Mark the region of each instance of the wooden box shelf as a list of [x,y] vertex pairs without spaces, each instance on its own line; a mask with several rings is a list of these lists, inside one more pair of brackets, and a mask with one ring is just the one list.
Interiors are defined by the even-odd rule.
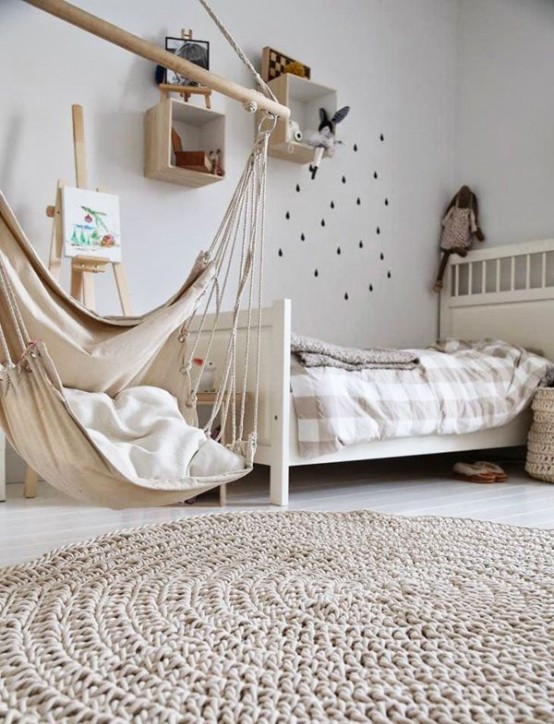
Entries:
[[171,140],[171,131],[173,127],[180,134],[184,151],[215,151],[220,148],[222,155],[222,164],[225,169],[225,118],[224,114],[168,97],[163,97],[157,105],[147,110],[145,117],[145,176],[165,182],[194,187],[199,187],[221,181],[224,177],[210,173],[183,168],[175,166]]
[[[272,80],[268,84],[279,101],[291,109],[291,120],[298,123],[303,133],[308,130],[317,131],[319,124],[319,108],[323,107],[331,117],[337,109],[337,93],[334,89],[291,74],[283,74]],[[270,139],[268,151],[269,155],[300,164],[308,164],[312,162],[314,157],[314,148],[306,143],[294,141],[290,135],[288,122],[284,120],[278,120],[276,127]],[[259,114],[258,121],[262,119]]]

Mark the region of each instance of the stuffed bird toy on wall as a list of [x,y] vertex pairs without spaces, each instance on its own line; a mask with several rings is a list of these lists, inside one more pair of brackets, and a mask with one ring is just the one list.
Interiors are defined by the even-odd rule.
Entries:
[[345,119],[351,109],[348,105],[336,111],[331,120],[324,108],[319,108],[320,122],[318,132],[311,135],[306,138],[306,142],[315,148],[314,160],[309,168],[312,180],[315,179],[316,174],[322,159],[324,155],[331,157],[334,155],[336,145],[341,142],[336,140],[336,126]]

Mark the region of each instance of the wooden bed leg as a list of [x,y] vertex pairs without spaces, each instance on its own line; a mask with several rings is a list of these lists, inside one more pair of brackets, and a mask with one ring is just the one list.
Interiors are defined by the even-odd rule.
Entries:
[[35,498],[37,493],[38,474],[29,466],[26,467],[24,486],[24,497],[30,499]]
[[289,467],[279,463],[270,466],[270,501],[272,505],[286,506],[289,502]]

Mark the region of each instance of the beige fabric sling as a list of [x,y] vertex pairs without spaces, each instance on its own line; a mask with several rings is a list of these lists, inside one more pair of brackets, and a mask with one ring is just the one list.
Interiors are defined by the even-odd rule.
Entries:
[[[217,415],[223,410],[242,408],[233,399],[237,392],[245,398],[247,379],[240,390],[233,373],[237,366],[236,330],[243,296],[249,309],[261,306],[262,270],[262,244],[265,222],[265,185],[267,165],[267,143],[270,130],[260,132],[214,242],[207,253],[201,254],[183,287],[164,305],[143,316],[131,318],[102,318],[68,296],[49,274],[31,246],[6,201],[0,193],[0,345],[2,356],[0,388],[0,421],[12,446],[45,480],[70,495],[102,505],[123,507],[166,504],[181,501],[199,492],[242,477],[252,469],[257,430],[244,431],[244,418],[233,422],[233,438],[226,448],[212,438]],[[238,283],[233,299],[233,328],[228,341],[221,384],[209,422],[201,435],[196,425],[196,388],[191,383],[191,360],[202,332],[209,341],[203,348],[207,360],[217,329],[216,322],[205,331],[206,313],[214,310],[217,323],[223,300],[230,297],[230,279]],[[118,394],[123,392],[131,410],[138,400],[156,400],[143,414],[154,422],[147,446],[136,455],[144,430],[135,436],[125,428],[125,421],[134,418],[122,415],[118,441],[109,440],[109,415],[118,413]],[[146,478],[135,461],[163,449],[178,450],[181,444],[184,453],[173,475],[168,475],[166,465],[149,464]],[[247,334],[244,366],[259,371],[260,316]],[[193,339],[188,329],[203,295],[206,301]],[[64,387],[80,391],[77,405],[70,406]],[[87,411],[87,393],[97,419]],[[170,421],[156,429],[157,418]],[[256,376],[255,415],[257,419],[257,380]],[[163,471],[160,478],[153,476],[152,470]]]

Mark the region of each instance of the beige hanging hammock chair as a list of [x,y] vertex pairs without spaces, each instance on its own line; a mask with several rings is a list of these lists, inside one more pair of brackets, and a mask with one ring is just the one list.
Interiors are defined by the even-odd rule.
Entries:
[[[107,40],[196,79],[250,105],[256,104],[274,117],[260,127],[253,148],[210,250],[200,255],[182,288],[164,305],[141,317],[103,318],[82,306],[64,292],[40,261],[1,193],[0,205],[0,422],[8,439],[20,456],[45,480],[73,497],[114,508],[171,504],[242,477],[252,469],[256,445],[260,344],[260,317],[252,311],[261,305],[268,136],[278,114],[286,118],[289,110],[279,104],[203,0],[203,4],[255,76],[265,95],[244,89],[172,55],[61,0],[25,0]],[[197,425],[196,402],[202,369],[194,381],[190,370],[201,339],[203,359],[209,359],[223,302],[232,306],[232,330],[225,344],[225,362],[220,373],[220,385],[209,421],[201,430]],[[254,389],[253,429],[245,430],[246,388]],[[240,313],[248,315],[245,343],[238,349],[236,332]],[[231,439],[221,444],[222,430],[231,430]],[[248,371],[237,379],[237,369]],[[220,429],[214,432],[219,417]]]

